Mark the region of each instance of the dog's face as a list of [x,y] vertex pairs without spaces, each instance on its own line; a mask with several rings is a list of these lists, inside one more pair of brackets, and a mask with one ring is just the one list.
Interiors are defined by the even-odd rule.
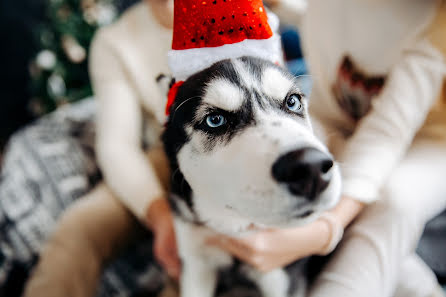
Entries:
[[294,78],[276,65],[262,60],[246,57],[222,61],[191,77],[180,87],[163,136],[165,147],[173,168],[173,192],[186,202],[181,204],[188,207],[198,220],[220,232],[231,233],[244,231],[253,226],[266,227],[288,227],[308,222],[319,213],[332,207],[337,203],[340,195],[340,172],[326,148],[313,134],[307,110],[307,99],[300,91]]

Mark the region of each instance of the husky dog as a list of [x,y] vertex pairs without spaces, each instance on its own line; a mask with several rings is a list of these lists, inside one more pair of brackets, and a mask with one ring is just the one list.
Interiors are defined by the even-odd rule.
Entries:
[[307,110],[307,100],[298,87],[296,79],[280,67],[264,60],[250,57],[243,57],[219,62],[187,79],[179,88],[163,136],[163,142],[171,165],[172,177],[170,202],[175,212],[175,221],[179,251],[183,266],[180,291],[182,297],[210,297],[214,295],[224,271],[231,271],[230,275],[241,275],[256,287],[262,296],[273,297],[300,296],[305,292],[303,265],[298,263],[266,273],[262,273],[247,265],[238,262],[228,253],[205,244],[206,238],[217,233],[241,237],[253,228],[285,228],[305,224],[317,218],[320,213],[331,208],[339,201],[341,182],[339,169],[327,149],[314,135]]

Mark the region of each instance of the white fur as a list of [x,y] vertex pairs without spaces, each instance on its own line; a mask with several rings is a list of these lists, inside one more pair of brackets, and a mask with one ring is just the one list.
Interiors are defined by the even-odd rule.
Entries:
[[[332,182],[327,190],[327,199],[323,194],[319,204],[313,205],[304,199],[291,195],[287,189],[272,179],[271,172],[272,165],[280,155],[299,148],[311,146],[326,151],[325,147],[310,133],[308,128],[292,119],[277,115],[262,115],[261,120],[262,124],[248,128],[238,137],[236,137],[227,145],[215,148],[212,152],[206,153],[202,144],[205,136],[200,133],[192,133],[190,143],[183,147],[178,154],[180,168],[193,189],[195,209],[200,219],[207,222],[213,228],[221,232],[232,234],[245,230],[250,224],[261,225],[283,226],[292,223],[290,210],[299,206],[299,212],[304,212],[311,209],[321,211],[334,205],[336,194],[332,197],[331,189],[335,190],[340,184],[340,178],[336,167]],[[280,127],[274,123],[281,123]],[[294,220],[294,224],[300,223]]]
[[[217,234],[207,228],[196,226],[176,218],[175,223],[179,252],[183,262],[183,268],[181,282],[181,297],[210,297],[214,296],[219,269],[230,266],[234,261],[231,255],[221,250],[206,244],[206,240],[211,236],[216,236]],[[262,273],[251,266],[243,266],[246,276],[258,286],[264,297],[287,297],[290,284],[288,274],[282,269],[276,269],[267,273]],[[298,292],[305,290],[305,284],[303,275],[299,275],[297,280],[299,288]],[[301,293],[293,295],[293,297],[304,297]]]
[[[276,182],[272,177],[271,170],[272,166],[279,156],[294,150],[305,147],[313,147],[328,153],[326,147],[314,136],[308,117],[301,119],[271,109],[265,111],[254,105],[254,110],[256,125],[247,127],[228,143],[217,143],[210,152],[207,146],[207,136],[205,132],[186,129],[191,140],[177,153],[180,169],[193,190],[194,208],[199,219],[215,230],[229,234],[238,234],[247,230],[248,226],[252,224],[259,226],[281,227],[302,224],[314,219],[318,213],[331,207],[337,202],[340,185],[340,177],[338,166],[334,165],[332,182],[316,201],[310,202],[306,198],[293,196],[285,186]],[[232,61],[237,72],[243,79],[243,86],[262,90],[272,98],[284,100],[287,94],[293,87],[293,81],[271,67],[263,73],[264,78],[260,86],[239,60]],[[203,100],[204,105],[212,105],[219,101],[214,96],[225,93],[225,87],[234,98],[241,92],[237,86],[227,81],[218,80],[209,84]],[[312,210],[315,214],[304,219],[295,219],[296,215]],[[242,104],[229,102],[230,107]],[[201,111],[199,116],[205,116]]]
[[234,111],[240,108],[243,101],[243,93],[241,89],[235,86],[229,81],[225,79],[217,79],[211,81],[210,85],[207,86],[206,91],[204,97],[204,101],[209,104],[224,110],[230,111]]
[[[200,227],[179,219],[176,220],[177,239],[181,258],[184,262],[181,284],[181,293],[183,297],[212,297],[217,283],[217,270],[232,265],[232,258],[229,254],[205,244],[206,238],[219,232],[235,236],[241,236],[249,232],[249,227],[253,224],[259,227],[289,227],[306,223],[314,219],[321,212],[334,206],[340,195],[340,173],[336,163],[332,170],[332,180],[328,186],[315,201],[310,201],[303,197],[298,197],[290,193],[287,187],[274,180],[271,172],[273,164],[283,154],[305,147],[313,147],[329,154],[326,148],[314,135],[306,111],[303,118],[288,114],[273,107],[260,107],[254,99],[252,105],[255,124],[246,126],[228,142],[223,140],[219,143],[201,130],[195,130],[190,124],[184,128],[190,139],[177,154],[179,168],[192,189],[192,200],[195,214],[185,211],[185,204],[178,204],[183,216],[194,217],[211,229]],[[278,101],[285,101],[287,93],[296,91],[293,80],[287,77],[274,67],[267,67],[262,74],[262,82],[252,75],[240,60],[231,60],[244,88],[254,90]],[[207,85],[202,104],[195,113],[195,121],[204,120],[209,105],[233,112],[240,108],[244,100],[243,89],[229,81],[216,78]],[[262,273],[249,266],[245,266],[246,275],[257,284],[264,297],[288,297],[290,283],[287,273],[281,268],[268,273]],[[298,289],[292,297],[302,297],[306,291],[303,273],[298,280]],[[313,215],[302,219],[296,218],[301,214],[310,210],[314,211]],[[213,147],[208,147],[211,140]],[[307,105],[303,99],[305,110]]]
[[203,227],[199,227],[183,221],[177,218],[175,221],[175,226],[179,255],[183,262],[181,280],[181,297],[212,297],[216,286],[218,269],[231,265],[233,261],[232,256],[225,252],[217,248],[207,245],[206,241],[208,237],[217,235],[212,231]]
[[289,78],[285,77],[283,73],[276,68],[269,67],[264,70],[262,77],[262,84],[263,92],[268,96],[276,100],[281,101],[286,97],[289,91],[293,86],[293,82]]
[[247,276],[254,282],[258,285],[263,297],[288,297],[289,282],[288,274],[282,269],[276,269],[266,273],[262,273],[257,270],[250,268],[252,269],[247,269]]
[[258,86],[258,82],[248,70],[244,64],[244,63],[237,59],[232,59],[231,62],[233,66],[235,71],[236,71],[239,78],[240,78],[241,82],[245,87],[259,91]]
[[249,39],[233,44],[228,44],[217,47],[200,48],[196,48],[184,50],[170,50],[168,54],[169,66],[174,76],[178,80],[185,80],[193,74],[205,69],[215,63],[224,59],[237,58],[244,56],[251,56],[260,58],[274,62],[282,62],[282,55],[280,42],[280,38],[278,35],[274,35],[268,39],[259,40]]

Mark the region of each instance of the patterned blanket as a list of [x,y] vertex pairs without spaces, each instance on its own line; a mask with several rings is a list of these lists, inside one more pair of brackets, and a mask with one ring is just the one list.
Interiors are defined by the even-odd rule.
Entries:
[[[0,180],[0,296],[20,296],[23,285],[36,262],[41,248],[47,237],[52,231],[59,216],[72,202],[86,194],[102,177],[96,165],[93,146],[94,136],[94,116],[96,108],[95,101],[87,99],[79,103],[64,107],[16,133],[10,140],[6,150]],[[158,292],[163,282],[163,274],[151,257],[151,242],[147,241],[132,247],[106,269],[97,296],[105,297],[122,296],[136,296],[142,294],[146,296],[154,296],[154,292]]]

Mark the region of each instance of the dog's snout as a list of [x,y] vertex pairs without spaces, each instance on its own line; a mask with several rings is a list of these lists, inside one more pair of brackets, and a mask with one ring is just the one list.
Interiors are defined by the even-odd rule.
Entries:
[[308,147],[289,152],[277,159],[272,168],[272,175],[279,183],[285,183],[288,187],[291,193],[298,196],[302,196],[310,200],[314,200],[329,184],[331,177],[331,170],[334,163],[332,158],[327,154],[315,148]]

